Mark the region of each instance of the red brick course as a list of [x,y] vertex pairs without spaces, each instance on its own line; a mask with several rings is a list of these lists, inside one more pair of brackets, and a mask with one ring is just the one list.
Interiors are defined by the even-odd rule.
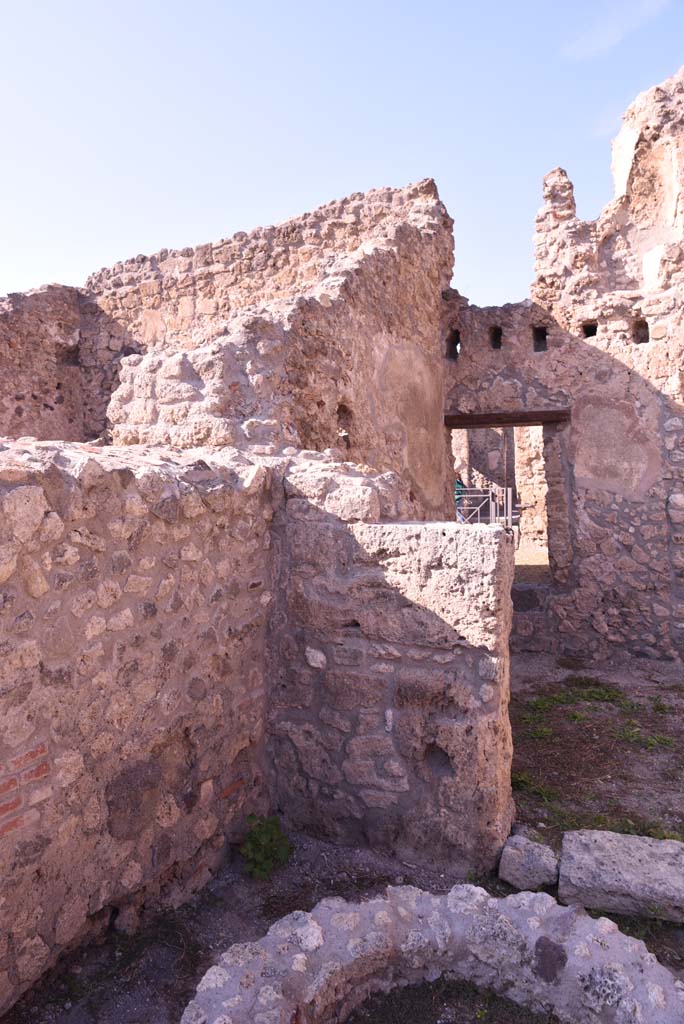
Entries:
[[44,761],[39,764],[23,772],[20,777],[20,784],[23,785],[36,781],[45,777],[50,773],[50,766],[48,761]]
[[0,797],[4,796],[9,792],[17,788],[18,784],[18,780],[16,776],[15,776],[0,782]]
[[21,795],[16,795],[7,800],[0,802],[0,817],[4,817],[7,815],[20,808],[22,804],[22,799]]
[[219,799],[226,799],[245,785],[245,779],[237,779],[237,780],[224,789],[219,795]]
[[16,817],[6,820],[0,823],[0,839],[20,828],[35,823],[38,819],[38,813],[34,810],[30,810]]
[[19,771],[26,767],[47,754],[47,744],[44,742],[10,760],[9,765],[11,771]]
[[[46,742],[41,742],[30,749],[10,759],[5,766],[0,766],[0,839],[38,820],[38,811],[25,811],[17,816],[16,812],[24,809],[25,799],[19,788],[29,787],[47,777],[51,771],[50,761],[46,758],[48,747]],[[30,805],[32,795],[39,791],[30,789],[26,794],[26,800]],[[16,773],[2,779],[1,774],[8,771]]]

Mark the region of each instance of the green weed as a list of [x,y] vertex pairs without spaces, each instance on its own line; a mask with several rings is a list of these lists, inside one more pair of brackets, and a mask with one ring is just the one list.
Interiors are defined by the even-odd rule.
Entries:
[[[559,707],[572,706],[582,703],[604,703],[613,705],[625,712],[633,712],[641,710],[641,706],[625,697],[623,693],[616,688],[600,684],[599,681],[587,676],[570,676],[564,681],[572,687],[534,698],[525,703],[522,719],[527,725],[536,725],[542,722],[546,714]],[[583,721],[587,716],[582,712],[572,712],[569,717],[574,721]]]
[[545,740],[550,738],[553,734],[553,730],[551,727],[543,725],[534,725],[529,730],[529,737],[535,740]]
[[580,669],[584,667],[584,661],[581,657],[567,655],[563,655],[556,658],[556,664],[559,668],[566,669]]
[[630,720],[629,722],[616,731],[615,736],[618,740],[634,744],[641,744],[642,740],[642,732],[641,728],[634,720]]
[[512,787],[514,791],[524,792],[537,797],[547,804],[555,801],[559,799],[559,793],[552,787],[536,783],[528,772],[522,772],[513,772],[511,777]]
[[640,746],[646,749],[666,748],[671,749],[674,745],[674,740],[666,735],[660,733],[656,733],[648,735],[644,734],[642,729],[634,719],[630,719],[626,725],[615,732],[616,739]]
[[246,839],[240,848],[240,852],[245,860],[248,871],[252,878],[259,880],[269,880],[274,870],[285,865],[291,856],[291,843],[283,832],[278,818],[250,815],[247,820],[251,827]]
[[667,828],[663,823],[634,818],[607,815],[599,812],[593,814],[569,811],[563,808],[551,807],[550,812],[553,823],[556,827],[565,831],[583,829],[605,830],[621,834],[639,835],[657,839],[673,839],[679,841],[684,841],[684,833]]
[[671,738],[659,733],[648,735],[644,740],[644,744],[647,748],[652,749],[659,747],[674,748],[674,740]]

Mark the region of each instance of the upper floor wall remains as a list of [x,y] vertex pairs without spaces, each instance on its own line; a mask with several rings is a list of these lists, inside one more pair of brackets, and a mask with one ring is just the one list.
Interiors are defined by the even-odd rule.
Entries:
[[570,410],[569,426],[546,428],[545,444],[549,549],[553,579],[550,620],[542,606],[527,619],[527,641],[559,644],[566,649],[608,651],[616,644],[651,657],[681,657],[684,652],[684,284],[684,70],[638,98],[629,109],[614,146],[615,198],[594,223],[577,218],[572,185],[565,171],[556,168],[544,180],[544,205],[536,221],[536,266],[531,301],[479,310],[454,292],[447,301],[449,326],[460,331],[461,348],[458,359],[448,363],[447,408],[470,413]]
[[[116,444],[169,444],[187,449],[198,445],[252,447],[275,451],[288,447],[322,450],[333,447],[354,461],[399,473],[424,516],[441,512],[444,502],[445,468],[441,432],[444,379],[441,352],[442,291],[448,287],[452,268],[451,222],[431,180],[401,189],[380,189],[331,203],[299,218],[208,245],[138,257],[92,275],[82,290],[55,287],[8,299],[0,330],[9,340],[0,355],[4,370],[0,393],[0,434],[86,440],[106,431]],[[72,385],[67,418],[46,413]],[[14,352],[40,386],[29,388]],[[44,316],[28,318],[26,308],[41,307]]]
[[548,174],[543,185],[545,205],[537,219],[536,244],[536,270],[532,299],[555,313],[564,327],[573,327],[572,314],[583,315],[595,302],[620,293],[624,309],[648,317],[648,308],[639,310],[640,302],[684,285],[684,69],[638,97],[624,115],[622,128],[614,141],[612,167],[615,197],[593,223],[577,219],[572,184],[561,168]]
[[232,446],[268,456],[291,449],[336,450],[340,459],[398,474],[413,518],[443,518],[451,503],[448,492],[449,448],[443,444],[443,405],[460,413],[570,411],[569,425],[545,430],[548,535],[553,585],[543,605],[527,610],[522,641],[538,644],[560,636],[562,647],[606,652],[620,644],[646,656],[682,656],[684,645],[684,71],[634,101],[614,146],[615,198],[593,223],[577,218],[572,183],[561,168],[548,174],[536,227],[536,270],[530,301],[482,310],[448,289],[452,267],[451,222],[432,181],[351,196],[296,219],[215,244],[131,260],[93,275],[82,290],[53,287],[8,299],[0,313],[0,330],[8,341],[0,354],[0,430],[12,436],[88,438],[102,431],[117,445]]

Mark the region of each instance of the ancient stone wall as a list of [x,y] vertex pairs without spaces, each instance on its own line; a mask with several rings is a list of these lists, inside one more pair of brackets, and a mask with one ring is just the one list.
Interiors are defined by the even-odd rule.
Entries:
[[282,555],[272,654],[275,685],[271,718],[277,799],[289,822],[314,829],[344,842],[360,842],[404,856],[428,856],[479,871],[493,866],[511,823],[510,772],[511,745],[508,718],[508,634],[510,630],[513,539],[500,528],[468,527],[450,523],[377,523],[378,517],[397,518],[390,490],[378,493],[373,481],[349,477],[341,493],[321,501],[317,476],[301,471],[288,477],[286,506],[275,519]]
[[[452,451],[461,451],[465,464],[465,470],[462,477],[466,486],[477,488],[502,487],[512,487],[515,491],[515,470],[516,466],[514,432],[512,428],[500,428],[493,427],[480,429],[476,428],[453,432],[456,436],[452,441]],[[462,439],[457,436],[465,433],[465,446]]]
[[139,906],[173,905],[209,879],[228,842],[244,835],[246,813],[276,807],[289,823],[380,848],[458,860],[465,870],[492,866],[511,827],[510,736],[507,715],[512,541],[503,531],[411,521],[412,499],[401,479],[315,453],[257,459],[231,449],[186,451],[14,441],[0,449],[0,641],[4,657],[0,683],[0,936],[0,1006],[7,1006],[65,950],[107,926],[134,927]]
[[20,437],[30,435],[40,439],[61,438],[68,440],[85,440],[82,383],[78,364],[80,311],[77,289],[58,286],[48,286],[29,293],[12,295],[0,299],[0,436]]
[[[5,432],[98,440],[98,444],[14,440],[0,449],[0,641],[4,655],[0,686],[0,1003],[8,1004],[68,947],[108,925],[134,927],[138,907],[172,903],[207,880],[227,842],[243,837],[247,812],[272,808],[294,825],[395,852],[456,861],[465,872],[493,865],[512,822],[507,646],[511,615],[512,539],[501,530],[424,522],[453,512],[444,442],[444,295],[451,273],[451,223],[430,181],[399,190],[385,189],[332,204],[303,218],[214,245],[138,259],[93,276],[83,290],[49,288],[5,303],[9,394],[16,403],[24,350],[36,389],[23,421],[8,399]],[[50,383],[68,397],[48,408],[42,400]]]
[[522,547],[542,551],[546,551],[548,544],[547,505],[547,487],[545,465],[543,428],[539,426],[525,427],[514,427],[515,475],[517,495],[520,506],[519,531],[519,542]]
[[104,427],[106,401],[112,393],[107,415],[116,443],[168,443],[183,447],[210,444],[316,448],[338,447],[349,459],[402,474],[428,514],[443,513],[447,472],[441,443],[443,392],[441,291],[449,284],[452,262],[451,223],[431,181],[398,190],[382,189],[330,204],[300,218],[211,245],[136,259],[89,278],[82,333],[82,360],[91,376],[88,422]]
[[[447,407],[466,412],[572,409],[570,427],[546,439],[549,549],[554,585],[545,635],[564,649],[605,654],[616,645],[650,657],[680,657],[684,651],[684,407],[684,249],[682,225],[684,178],[681,138],[684,131],[684,72],[639,98],[628,112],[614,149],[616,198],[593,224],[576,217],[572,185],[561,169],[546,176],[544,188],[545,205],[537,220],[536,274],[531,303],[477,310],[454,294],[449,302],[451,324],[461,331],[461,350],[457,361],[449,363]],[[490,345],[492,325],[502,329],[500,348]]]
[[15,442],[0,450],[0,876],[0,1012],[53,962],[60,952],[114,921],[131,927],[138,906],[174,905],[209,879],[227,841],[241,834],[246,813],[266,809],[264,634],[271,597],[268,472],[241,462],[202,459],[80,446]]
[[185,448],[206,445],[258,445],[262,452],[290,446],[320,450],[335,446],[351,460],[399,473],[413,491],[421,515],[444,515],[448,472],[441,440],[444,380],[442,360],[442,292],[449,284],[452,266],[451,222],[430,180],[402,189],[381,189],[329,204],[300,218],[212,244],[136,258],[91,276],[83,290],[51,288],[7,300],[0,314],[0,338],[7,353],[6,396],[0,388],[0,427],[6,435],[86,440],[111,430],[116,444],[169,444]]

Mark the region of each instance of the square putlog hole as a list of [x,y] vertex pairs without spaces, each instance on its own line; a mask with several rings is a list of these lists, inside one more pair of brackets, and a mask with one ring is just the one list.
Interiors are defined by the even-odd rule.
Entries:
[[634,322],[633,329],[633,339],[636,344],[643,344],[649,342],[650,336],[649,326],[646,320],[642,319],[639,319]]
[[535,352],[543,352],[548,350],[548,329],[544,326],[534,326],[532,331],[533,335],[533,348]]
[[503,330],[500,326],[491,326],[489,332],[489,337],[491,348],[495,350],[499,350],[502,348]]

